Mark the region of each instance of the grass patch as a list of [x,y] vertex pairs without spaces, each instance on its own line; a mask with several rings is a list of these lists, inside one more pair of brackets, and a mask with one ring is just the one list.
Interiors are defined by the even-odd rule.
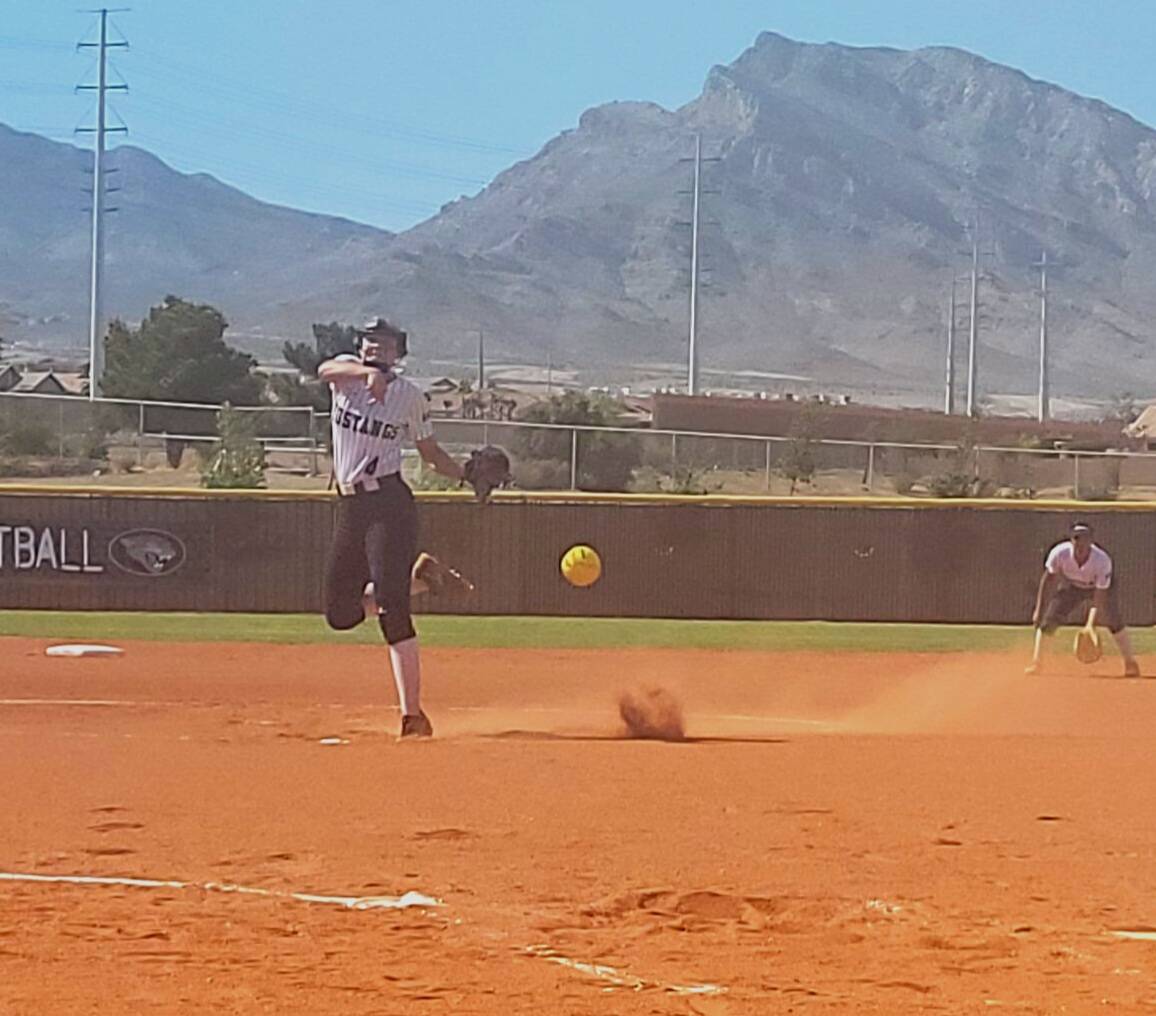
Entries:
[[[424,644],[431,646],[493,648],[653,648],[782,651],[937,652],[996,651],[1028,644],[1028,627],[869,623],[706,621],[646,619],[422,615],[415,621]],[[376,625],[365,624],[350,633],[331,632],[318,615],[0,611],[0,635],[90,641],[126,640],[351,644],[378,644],[381,638]],[[1137,638],[1140,650],[1150,650],[1156,642],[1146,631]]]

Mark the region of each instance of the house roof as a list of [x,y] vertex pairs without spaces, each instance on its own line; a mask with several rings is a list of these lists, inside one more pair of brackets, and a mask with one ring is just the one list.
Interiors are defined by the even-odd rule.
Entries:
[[1132,437],[1141,438],[1156,436],[1156,403],[1145,408],[1133,422],[1124,428],[1125,433]]
[[25,373],[11,390],[15,392],[45,394],[69,394],[68,390],[54,372],[50,371],[30,371]]
[[54,374],[56,379],[64,388],[68,395],[87,395],[89,388],[89,380],[85,372],[58,372]]

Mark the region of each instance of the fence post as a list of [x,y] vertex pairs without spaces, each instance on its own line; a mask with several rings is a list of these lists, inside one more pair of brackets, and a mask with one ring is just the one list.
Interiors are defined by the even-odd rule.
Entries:
[[771,452],[772,444],[769,440],[765,442],[765,488],[768,493],[771,491],[772,477],[772,456]]
[[144,441],[145,419],[145,405],[141,401],[138,405],[138,422],[137,445],[137,466],[143,468],[144,464]]
[[574,427],[571,431],[570,470],[570,490],[577,490],[578,464],[578,429]]
[[58,459],[64,459],[64,404],[62,402],[58,404]]
[[874,444],[868,445],[868,457],[864,485],[868,491],[872,491],[874,487],[875,459],[876,448]]
[[1074,470],[1073,499],[1079,499],[1080,495],[1080,457],[1078,452],[1073,454]]
[[671,433],[671,474],[672,480],[675,476],[677,471],[678,454],[677,449],[677,433]]
[[314,408],[308,406],[309,421],[310,461],[310,476],[315,478],[318,474],[318,455],[316,425],[316,414]]

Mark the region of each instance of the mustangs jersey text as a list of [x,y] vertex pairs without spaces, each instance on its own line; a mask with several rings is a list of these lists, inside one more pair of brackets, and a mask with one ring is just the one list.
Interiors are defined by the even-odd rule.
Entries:
[[[372,401],[364,379],[358,378],[331,383],[333,395],[332,420],[333,461],[336,481],[343,486],[383,477],[400,472],[404,444],[429,438],[432,434],[425,398],[416,385],[402,377],[396,377],[390,383],[383,398],[377,402]],[[357,357],[342,355],[339,360],[357,362]]]

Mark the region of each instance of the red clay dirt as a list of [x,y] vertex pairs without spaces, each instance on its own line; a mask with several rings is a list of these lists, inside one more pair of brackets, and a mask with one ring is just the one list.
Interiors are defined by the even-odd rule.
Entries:
[[[1025,678],[1020,657],[669,651],[426,651],[426,704],[440,736],[427,743],[396,742],[392,690],[381,648],[127,643],[120,659],[47,659],[43,640],[0,639],[0,872],[174,880],[189,888],[77,885],[0,879],[0,1011],[7,1016],[107,1013],[704,1013],[1137,1012],[1156,1005],[1156,942],[1121,939],[1112,932],[1156,929],[1156,800],[1151,777],[1156,681],[1115,678],[1116,660],[1086,670],[1067,660],[1048,678]],[[678,743],[623,739],[617,707],[623,691],[661,686],[682,705],[686,739]],[[360,898],[417,891],[444,901],[441,907],[386,911],[203,888],[206,883]]]

